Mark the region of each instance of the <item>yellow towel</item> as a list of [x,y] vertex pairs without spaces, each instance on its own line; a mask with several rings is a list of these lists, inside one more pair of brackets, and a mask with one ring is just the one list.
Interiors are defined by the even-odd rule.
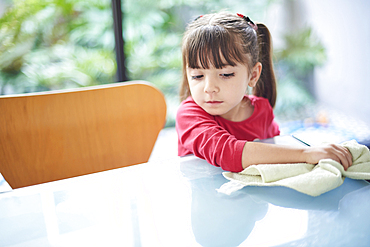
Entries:
[[240,173],[224,172],[223,176],[231,181],[222,185],[218,191],[229,195],[233,192],[238,190],[246,186],[284,186],[293,189],[311,196],[318,196],[324,193],[340,186],[343,182],[345,177],[356,179],[370,179],[370,154],[369,150],[366,146],[359,144],[354,140],[341,144],[350,150],[353,158],[353,165],[345,171],[341,164],[331,159],[323,159],[316,165],[304,163],[286,164],[262,164],[249,166]]

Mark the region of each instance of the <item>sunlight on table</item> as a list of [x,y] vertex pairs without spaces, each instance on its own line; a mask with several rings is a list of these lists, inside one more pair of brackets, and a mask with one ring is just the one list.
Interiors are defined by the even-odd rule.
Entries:
[[[265,217],[261,220],[256,222],[255,226],[246,241],[244,241],[240,246],[273,246],[290,242],[291,241],[299,239],[304,236],[307,230],[308,220],[308,212],[301,210],[281,207],[269,204],[268,211]],[[266,236],[266,232],[269,232],[268,236]]]

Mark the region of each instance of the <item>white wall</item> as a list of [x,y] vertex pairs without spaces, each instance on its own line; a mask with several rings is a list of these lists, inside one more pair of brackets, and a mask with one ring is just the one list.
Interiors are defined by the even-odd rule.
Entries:
[[319,36],[327,50],[328,60],[326,64],[315,71],[315,80],[316,96],[319,101],[341,110],[348,115],[364,120],[370,126],[370,11],[370,1],[364,0],[285,0],[283,9],[280,13],[280,20],[278,25],[280,30],[285,28],[289,30],[294,30],[307,24],[313,27],[315,34]]

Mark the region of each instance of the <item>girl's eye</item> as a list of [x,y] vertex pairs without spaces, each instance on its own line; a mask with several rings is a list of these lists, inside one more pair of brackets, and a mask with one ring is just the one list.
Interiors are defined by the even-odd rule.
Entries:
[[234,76],[236,74],[234,73],[230,73],[226,74],[221,74],[222,77],[226,78],[230,78]]
[[191,76],[191,79],[194,80],[198,80],[202,78],[204,76],[202,75],[198,75],[194,76]]

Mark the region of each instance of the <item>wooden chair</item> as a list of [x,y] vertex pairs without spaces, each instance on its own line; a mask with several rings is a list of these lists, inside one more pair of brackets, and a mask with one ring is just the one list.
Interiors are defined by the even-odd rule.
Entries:
[[17,188],[122,167],[147,162],[160,131],[164,127],[166,116],[166,104],[163,94],[149,83],[137,81],[119,83],[62,91],[54,91],[29,94],[0,96],[0,172],[13,188]]

